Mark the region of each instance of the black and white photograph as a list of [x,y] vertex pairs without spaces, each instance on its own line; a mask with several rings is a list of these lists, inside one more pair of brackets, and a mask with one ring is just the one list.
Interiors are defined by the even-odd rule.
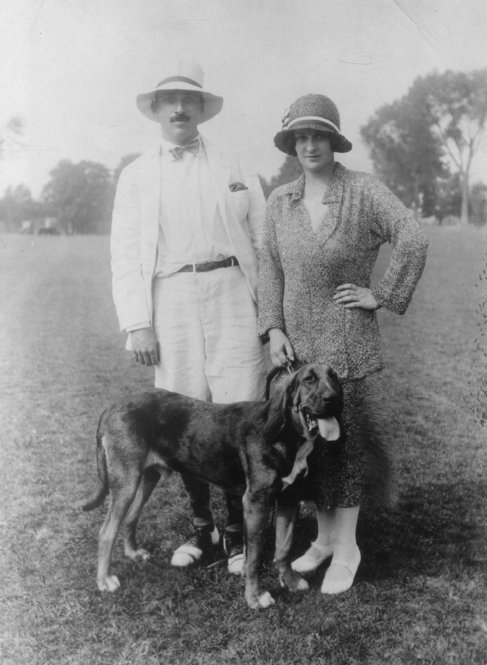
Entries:
[[487,654],[487,4],[475,0],[3,0],[0,17],[0,662],[11,665],[486,665]]

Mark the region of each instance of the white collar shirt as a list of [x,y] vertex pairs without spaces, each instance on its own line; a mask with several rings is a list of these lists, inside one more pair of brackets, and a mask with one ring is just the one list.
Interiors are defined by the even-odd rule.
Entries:
[[160,154],[161,191],[160,204],[160,224],[156,273],[157,277],[164,277],[174,273],[187,264],[223,259],[233,254],[232,250],[217,203],[215,185],[203,143],[200,137],[199,151],[195,154],[185,150],[177,160],[170,151],[174,144],[162,140]]

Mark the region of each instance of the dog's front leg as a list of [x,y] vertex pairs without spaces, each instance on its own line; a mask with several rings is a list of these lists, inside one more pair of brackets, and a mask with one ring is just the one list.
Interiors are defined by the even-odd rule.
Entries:
[[248,488],[243,498],[244,520],[246,548],[245,573],[245,595],[247,603],[251,609],[260,609],[269,607],[275,602],[270,593],[261,589],[260,584],[260,565],[266,526],[268,522],[271,507],[274,495],[270,490],[263,490],[253,491]]
[[299,502],[292,497],[284,498],[282,494],[277,498],[275,553],[274,561],[278,569],[280,584],[293,592],[307,590],[309,586],[305,579],[300,575],[292,570],[290,563],[290,552],[293,540],[294,528],[299,511]]

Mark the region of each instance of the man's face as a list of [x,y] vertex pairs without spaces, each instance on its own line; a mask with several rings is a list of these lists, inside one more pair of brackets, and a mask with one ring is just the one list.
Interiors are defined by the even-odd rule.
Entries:
[[196,92],[175,90],[177,91],[169,91],[159,92],[157,96],[157,104],[155,113],[160,124],[162,137],[167,140],[178,145],[185,145],[191,142],[197,134],[197,126],[201,121],[203,113],[203,100],[200,94]]

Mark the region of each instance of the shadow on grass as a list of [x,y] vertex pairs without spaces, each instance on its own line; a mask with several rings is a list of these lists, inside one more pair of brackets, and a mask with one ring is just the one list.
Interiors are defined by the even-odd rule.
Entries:
[[[487,559],[487,551],[485,533],[481,526],[482,504],[487,493],[485,485],[478,483],[467,483],[463,481],[455,484],[436,484],[425,487],[411,487],[403,491],[394,509],[366,507],[362,512],[359,522],[357,538],[362,552],[362,562],[357,579],[372,583],[387,579],[395,581],[409,575],[437,576],[448,571],[453,572],[468,568],[473,569],[485,566]],[[313,511],[309,511],[301,517],[296,529],[295,546],[296,554],[301,554],[315,536],[316,526]],[[322,576],[322,571],[316,575]]]
[[394,510],[366,511],[358,535],[364,551],[364,563],[362,574],[371,580],[401,577],[408,574],[421,574],[432,576],[451,570],[473,566],[478,567],[486,561],[485,540],[478,517],[482,510],[481,503],[487,489],[479,484],[462,482],[454,483],[440,483],[422,487],[411,487],[403,492]]
[[[427,487],[410,487],[402,491],[394,509],[364,507],[360,517],[357,538],[362,554],[362,562],[356,580],[373,584],[384,581],[401,582],[411,575],[435,576],[458,573],[467,569],[473,572],[485,566],[487,559],[486,539],[481,527],[483,497],[487,496],[486,486],[463,481],[456,484],[431,484]],[[156,519],[145,522],[145,535],[142,544],[153,556],[149,567],[135,566],[118,553],[114,558],[114,567],[127,582],[138,568],[142,576],[152,577],[155,581],[161,573],[173,576],[176,571],[168,564],[172,550],[181,538],[179,534],[183,520],[178,518],[179,530],[170,518],[166,534],[173,538],[161,538],[161,525]],[[298,556],[306,550],[316,533],[316,522],[312,505],[306,504],[296,526],[292,557]],[[266,535],[263,562],[263,575],[276,576],[272,562],[274,551],[274,529],[270,523]],[[320,586],[323,575],[324,565],[310,579],[311,587]],[[207,584],[209,571],[204,575],[200,569],[190,576],[195,584],[199,577]],[[226,567],[223,562],[214,569],[221,583],[225,576]],[[90,539],[94,548],[96,544],[91,532]]]

